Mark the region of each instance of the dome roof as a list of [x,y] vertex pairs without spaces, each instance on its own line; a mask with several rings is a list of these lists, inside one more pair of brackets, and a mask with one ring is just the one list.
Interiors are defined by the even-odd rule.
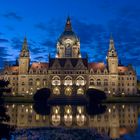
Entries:
[[71,22],[69,17],[68,16],[67,21],[65,26],[65,30],[64,31],[59,38],[59,42],[63,42],[64,40],[69,39],[73,40],[75,42],[79,40],[75,33],[72,31],[72,27]]

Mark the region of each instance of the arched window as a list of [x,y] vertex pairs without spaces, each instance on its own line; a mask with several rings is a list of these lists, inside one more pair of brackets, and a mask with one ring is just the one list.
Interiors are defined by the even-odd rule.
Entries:
[[96,85],[95,84],[95,83],[94,79],[90,79],[89,81],[89,85],[92,86]]
[[83,95],[84,94],[84,90],[81,88],[80,87],[77,91],[77,94]]
[[56,76],[55,75],[52,79],[52,85],[61,85],[60,77]]
[[97,79],[97,86],[101,86],[101,80],[99,79]]
[[84,78],[85,77],[80,76],[78,77],[77,77],[76,81],[76,85],[79,86],[84,86],[86,82]]
[[33,79],[30,78],[29,81],[29,86],[32,86],[33,84]]
[[47,86],[47,80],[45,79],[43,79],[43,86]]
[[104,88],[104,92],[107,92],[108,90],[108,88]]
[[69,87],[68,86],[65,90],[65,95],[70,96],[72,93],[72,89]]
[[72,77],[68,76],[66,76],[64,81],[64,85],[72,85],[73,84],[72,81]]
[[73,120],[72,115],[72,110],[71,106],[67,106],[69,105],[65,106],[64,111],[65,109],[64,118],[64,124],[67,126],[71,126],[72,124],[72,118]]
[[53,127],[54,126],[58,126],[60,123],[61,118],[60,115],[60,107],[56,106],[54,107],[53,108],[52,117],[51,118]]
[[53,94],[58,95],[60,94],[60,89],[57,87],[56,86],[53,90]]
[[72,48],[70,43],[67,43],[65,46],[65,57],[71,57],[72,55]]
[[40,86],[40,79],[38,77],[36,80],[36,86]]
[[108,80],[106,79],[104,79],[104,86],[108,86]]

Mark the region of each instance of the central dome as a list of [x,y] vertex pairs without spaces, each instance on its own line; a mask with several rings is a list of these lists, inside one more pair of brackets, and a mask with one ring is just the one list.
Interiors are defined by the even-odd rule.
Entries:
[[79,40],[75,33],[72,31],[72,27],[71,22],[69,17],[68,16],[67,21],[65,27],[65,29],[63,33],[61,35],[59,39],[59,42],[63,44],[65,41],[65,40],[69,39],[73,42],[77,42]]
[[57,50],[56,57],[59,58],[79,58],[81,57],[80,50],[80,43],[78,38],[74,32],[73,33],[71,22],[69,17],[68,16],[66,23],[64,31],[59,38],[57,44]]

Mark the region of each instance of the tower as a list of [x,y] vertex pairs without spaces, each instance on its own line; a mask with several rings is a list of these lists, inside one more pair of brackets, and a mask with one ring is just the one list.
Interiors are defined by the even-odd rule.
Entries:
[[69,17],[68,17],[66,22],[64,31],[59,38],[57,44],[57,52],[56,57],[59,58],[79,58],[81,57],[80,50],[80,43],[78,38],[74,32],[73,33],[71,21]]
[[107,61],[108,69],[110,74],[117,74],[118,72],[118,58],[116,50],[114,45],[114,41],[111,35],[110,41],[108,53],[107,57]]
[[19,60],[19,74],[27,74],[28,72],[30,61],[30,56],[28,48],[27,40],[25,36],[24,41],[22,47],[22,49],[20,53]]

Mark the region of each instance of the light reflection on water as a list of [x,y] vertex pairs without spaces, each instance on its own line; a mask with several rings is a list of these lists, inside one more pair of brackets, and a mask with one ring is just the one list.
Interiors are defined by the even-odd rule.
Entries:
[[[138,109],[139,109],[138,105],[134,104],[107,104],[103,106],[88,108],[84,106],[73,106],[69,105],[57,106],[46,107],[48,106],[43,107],[39,105],[25,104],[7,104],[6,106],[8,115],[10,116],[10,120],[9,124],[14,125],[16,125],[16,132],[14,132],[15,135],[17,131],[19,135],[15,138],[19,139],[24,136],[22,135],[23,129],[26,129],[31,130],[29,135],[34,135],[35,128],[42,127],[47,127],[46,130],[46,135],[48,130],[48,128],[52,127],[59,128],[81,129],[92,129],[96,132],[102,136],[108,137],[114,139],[119,138],[127,134],[134,134],[138,125]],[[40,129],[38,135],[43,133],[45,131]],[[55,130],[51,131],[52,132]],[[40,137],[42,136],[41,134]]]

